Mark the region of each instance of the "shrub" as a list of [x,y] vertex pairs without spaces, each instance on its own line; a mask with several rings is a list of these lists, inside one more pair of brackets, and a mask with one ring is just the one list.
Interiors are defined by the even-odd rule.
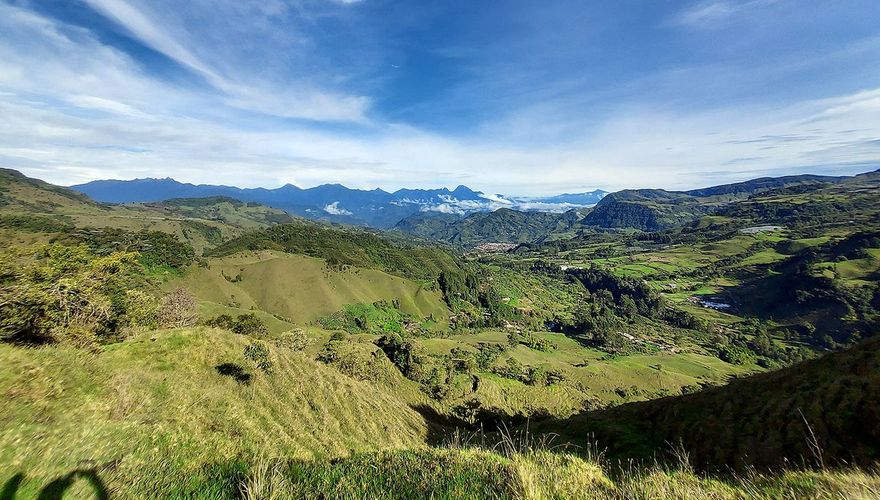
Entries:
[[481,403],[478,399],[470,399],[459,404],[452,408],[452,413],[459,418],[471,425],[475,424],[483,408]]
[[449,357],[456,372],[461,373],[470,374],[477,368],[477,364],[474,353],[468,350],[457,347],[451,350]]
[[754,353],[750,350],[744,347],[732,345],[728,345],[719,350],[719,358],[726,362],[737,365],[744,365],[754,363],[756,358]]
[[276,343],[281,347],[296,351],[302,351],[311,343],[311,339],[306,334],[304,330],[300,329],[295,329],[281,335],[277,340]]
[[404,338],[400,334],[392,333],[379,338],[376,342],[376,345],[381,348],[389,359],[401,372],[406,377],[412,380],[421,382],[430,376],[430,363],[427,356],[423,353],[422,349],[410,340]]
[[476,358],[476,362],[479,369],[485,371],[490,370],[502,353],[506,351],[505,346],[498,344],[480,343],[478,346],[478,352]]
[[222,314],[214,318],[210,319],[205,322],[206,326],[231,330],[233,326],[235,321],[233,317],[227,314]]
[[187,327],[195,325],[198,319],[197,309],[198,305],[196,298],[189,291],[184,288],[177,288],[163,299],[157,311],[157,319],[159,326],[167,328],[178,328]]
[[326,364],[331,364],[335,362],[340,358],[340,354],[338,348],[338,343],[331,340],[326,343],[322,349],[318,354],[316,358],[317,360]]
[[381,351],[374,351],[368,356],[361,353],[352,351],[343,354],[337,353],[336,357],[331,364],[344,374],[355,379],[359,380],[376,382],[382,380],[385,374],[385,368]]
[[157,315],[158,301],[153,295],[137,290],[126,290],[126,318],[129,326],[144,328],[154,328],[158,324]]
[[247,313],[237,317],[232,326],[232,331],[237,334],[244,335],[263,335],[268,333],[268,329],[264,322],[254,313]]
[[525,367],[519,361],[512,357],[509,357],[504,364],[498,367],[494,368],[493,372],[500,376],[515,380],[523,380],[525,372]]
[[530,334],[523,337],[520,342],[532,349],[544,352],[549,352],[557,348],[556,344],[544,338],[538,337],[534,335]]

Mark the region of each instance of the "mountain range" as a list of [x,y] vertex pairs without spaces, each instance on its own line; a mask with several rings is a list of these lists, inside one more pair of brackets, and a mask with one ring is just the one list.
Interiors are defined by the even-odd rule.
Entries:
[[198,185],[179,182],[170,178],[161,179],[148,178],[131,180],[102,180],[71,186],[73,190],[83,193],[100,202],[117,203],[155,202],[178,198],[196,198],[222,196],[248,202],[254,202],[284,210],[291,214],[311,219],[388,229],[407,217],[421,212],[449,214],[457,216],[506,208],[529,211],[558,212],[595,205],[608,193],[602,190],[537,198],[488,195],[462,185],[454,189],[401,189],[392,193],[380,189],[368,190],[351,189],[339,184],[328,184],[306,189],[289,184],[274,189],[258,188],[243,188],[219,185]]

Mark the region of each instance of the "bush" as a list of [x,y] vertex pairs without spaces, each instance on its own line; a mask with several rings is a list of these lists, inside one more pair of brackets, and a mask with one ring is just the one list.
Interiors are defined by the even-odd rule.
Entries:
[[295,329],[293,330],[281,335],[276,342],[279,347],[281,347],[296,351],[302,351],[311,343],[311,339],[306,334],[304,330],[300,329]]
[[232,331],[237,334],[244,335],[264,335],[268,333],[268,329],[265,323],[254,313],[247,313],[237,317],[232,326]]
[[344,374],[350,377],[358,380],[375,382],[383,379],[385,375],[384,357],[381,351],[374,351],[368,356],[355,351],[343,353],[337,352],[336,357],[331,364]]
[[732,345],[722,347],[719,351],[719,358],[726,362],[737,365],[744,365],[754,363],[756,359],[755,354],[750,350],[744,347]]
[[535,386],[548,386],[563,382],[566,378],[563,373],[558,370],[548,368],[541,366],[531,367],[525,370],[522,380],[524,383]]
[[157,326],[158,322],[157,316],[158,300],[153,295],[137,290],[126,290],[126,314],[128,325],[132,327],[147,328],[153,328]]
[[317,360],[326,364],[331,364],[335,362],[340,358],[340,354],[338,348],[338,342],[333,341],[331,340],[326,343],[322,349],[318,354],[316,358]]
[[227,314],[222,314],[214,318],[210,319],[205,322],[206,326],[231,330],[233,326],[235,321],[233,317]]
[[454,370],[459,373],[470,374],[477,368],[477,363],[473,352],[462,348],[457,347],[452,349],[449,355],[449,358],[453,365]]
[[421,348],[413,342],[396,333],[391,333],[380,338],[376,341],[376,345],[383,351],[391,362],[400,370],[403,375],[411,380],[420,382],[424,381],[431,376],[430,367],[430,361]]
[[189,291],[184,288],[177,288],[163,299],[157,311],[157,319],[159,326],[166,328],[179,328],[192,326],[196,324],[198,320],[198,315],[197,310],[198,304],[196,299]]
[[478,346],[478,352],[476,358],[477,365],[480,370],[487,371],[491,369],[497,360],[506,350],[505,346],[499,344],[481,343]]
[[493,372],[500,376],[515,380],[523,380],[525,373],[525,367],[519,361],[512,357],[509,357],[504,364],[493,369]]
[[538,337],[534,335],[530,334],[522,338],[521,342],[528,347],[532,349],[544,352],[549,352],[554,350],[557,348],[556,344],[544,338]]

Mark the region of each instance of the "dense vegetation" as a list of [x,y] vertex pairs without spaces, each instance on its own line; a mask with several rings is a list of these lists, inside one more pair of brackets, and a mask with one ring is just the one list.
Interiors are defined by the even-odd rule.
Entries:
[[137,252],[111,252],[97,255],[86,245],[68,246],[53,244],[38,247],[31,253],[5,253],[0,260],[0,339],[21,343],[62,342],[85,347],[120,340],[126,331],[133,329],[192,325],[195,321],[186,318],[193,314],[195,302],[187,298],[184,291],[173,293],[159,301],[154,286],[146,276]]
[[72,230],[69,235],[69,239],[77,243],[85,244],[97,255],[104,255],[118,251],[136,252],[140,263],[149,272],[171,271],[180,272],[195,261],[195,252],[191,246],[166,233],[157,231],[148,231],[132,232],[119,229],[103,228],[99,229]]
[[394,229],[418,236],[459,246],[472,247],[486,243],[501,243],[514,244],[541,240],[552,233],[567,232],[583,217],[579,211],[573,210],[560,214],[537,212],[523,212],[503,208],[492,212],[471,214],[463,218],[446,214],[422,212],[411,216],[399,222]]

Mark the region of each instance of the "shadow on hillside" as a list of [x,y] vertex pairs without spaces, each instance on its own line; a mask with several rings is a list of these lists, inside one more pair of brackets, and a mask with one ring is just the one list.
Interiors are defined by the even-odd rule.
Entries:
[[438,446],[449,443],[457,429],[467,428],[468,424],[463,420],[454,416],[441,414],[433,407],[426,405],[411,405],[411,408],[422,416],[428,424],[428,434],[426,438],[427,443],[432,446]]
[[589,446],[597,442],[606,448],[605,458],[616,460],[670,460],[674,463],[684,454],[694,469],[710,472],[861,466],[871,468],[880,462],[880,429],[877,425],[880,405],[880,335],[850,348],[784,368],[737,379],[726,385],[710,388],[691,394],[628,403],[607,409],[583,412],[564,419],[549,419],[530,426],[533,434],[557,434],[579,446]]
[[[109,498],[109,493],[104,483],[100,478],[96,469],[77,469],[67,474],[59,477],[53,480],[41,489],[36,498],[39,500],[59,500],[63,498],[68,490],[75,484],[78,479],[85,479],[91,487],[94,497],[99,500],[105,500]],[[17,473],[5,483],[2,490],[0,490],[0,500],[12,500],[16,498],[19,489],[26,476],[22,473]]]
[[411,408],[420,414],[428,424],[429,431],[427,439],[427,443],[433,446],[442,446],[464,437],[471,439],[477,437],[483,440],[503,430],[508,430],[522,427],[531,422],[550,422],[555,420],[548,414],[544,412],[537,412],[527,415],[511,415],[498,408],[477,407],[472,410],[472,423],[454,415],[442,414],[432,407],[427,405],[411,405]]
[[0,490],[0,500],[10,500],[14,499],[17,492],[21,484],[25,480],[25,475],[20,472],[16,474],[5,483],[2,490]]
[[216,371],[221,375],[230,377],[240,384],[247,385],[251,384],[252,375],[246,371],[242,366],[232,363],[223,363],[215,366]]

